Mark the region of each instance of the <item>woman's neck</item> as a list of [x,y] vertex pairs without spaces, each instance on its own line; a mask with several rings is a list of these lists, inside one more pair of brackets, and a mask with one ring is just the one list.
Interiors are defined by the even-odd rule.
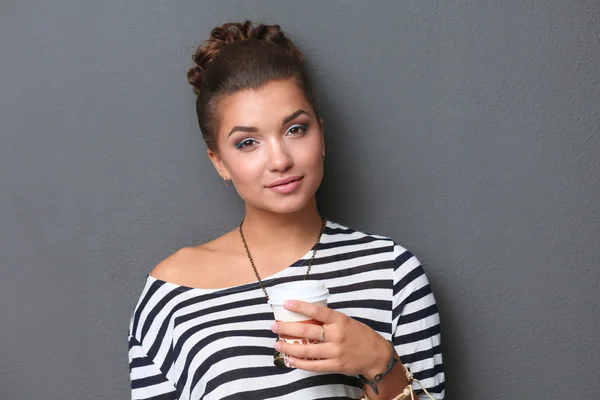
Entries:
[[307,206],[297,212],[284,214],[274,213],[247,206],[242,228],[245,236],[248,241],[256,251],[269,251],[277,250],[285,252],[296,251],[312,247],[317,240],[322,226],[322,219],[318,212],[315,198]]

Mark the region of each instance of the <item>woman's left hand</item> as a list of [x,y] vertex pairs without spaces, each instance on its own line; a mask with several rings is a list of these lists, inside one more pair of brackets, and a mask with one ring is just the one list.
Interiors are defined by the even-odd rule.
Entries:
[[[340,312],[321,306],[301,301],[286,301],[283,307],[289,310],[309,317],[323,323],[324,335],[324,341],[316,344],[293,344],[277,341],[275,345],[276,350],[288,355],[288,362],[297,368],[309,371],[342,373],[348,375],[354,375],[361,374],[370,379],[376,374],[382,372],[389,360],[391,347],[388,341],[368,326]],[[321,325],[289,322],[275,322],[272,327],[272,331],[281,335],[318,340],[322,333]]]

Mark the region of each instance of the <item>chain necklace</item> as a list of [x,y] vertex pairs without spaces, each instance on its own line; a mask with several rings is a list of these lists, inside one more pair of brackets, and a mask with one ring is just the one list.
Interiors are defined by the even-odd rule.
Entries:
[[[243,233],[242,226],[244,221],[242,218],[239,228],[240,235],[244,245],[247,255],[255,274],[258,281],[263,291],[267,301],[269,301],[269,297],[265,287],[255,265],[252,257],[249,250],[245,237]],[[306,274],[304,280],[308,278],[318,247],[321,238],[326,226],[327,219],[323,218],[320,233],[317,241],[313,248],[312,256],[309,262]]]
[[[247,255],[255,274],[258,281],[268,302],[269,301],[269,297],[265,287],[255,265],[243,233],[242,225],[244,221],[243,218],[240,223],[239,228],[240,235],[244,245]],[[306,274],[304,280],[308,278],[321,238],[326,226],[326,219],[323,218],[320,232],[319,237],[313,248],[312,256],[309,262]],[[283,354],[275,350],[273,362],[275,366],[282,369],[286,368]],[[277,341],[280,340],[278,336]]]

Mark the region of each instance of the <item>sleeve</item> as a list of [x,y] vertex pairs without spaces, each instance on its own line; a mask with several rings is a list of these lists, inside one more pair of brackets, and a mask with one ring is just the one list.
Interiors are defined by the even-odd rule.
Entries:
[[[394,244],[393,256],[394,260],[394,274],[392,321],[393,342],[396,350],[402,362],[414,375],[435,399],[443,399],[445,394],[445,378],[442,361],[440,329],[440,320],[436,303],[425,273],[417,258],[411,253],[399,245]],[[413,382],[414,393],[419,393],[419,399],[428,399],[417,382]]]
[[142,347],[141,343],[129,334],[129,363],[131,387],[131,400],[177,400],[177,393],[174,384],[170,382],[160,369],[146,353]]

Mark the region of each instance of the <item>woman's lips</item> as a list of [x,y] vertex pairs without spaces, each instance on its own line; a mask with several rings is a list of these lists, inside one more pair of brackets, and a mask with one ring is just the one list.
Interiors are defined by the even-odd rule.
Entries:
[[270,187],[268,188],[270,189],[283,194],[291,193],[293,191],[300,185],[303,178],[299,178],[299,179],[283,184]]

